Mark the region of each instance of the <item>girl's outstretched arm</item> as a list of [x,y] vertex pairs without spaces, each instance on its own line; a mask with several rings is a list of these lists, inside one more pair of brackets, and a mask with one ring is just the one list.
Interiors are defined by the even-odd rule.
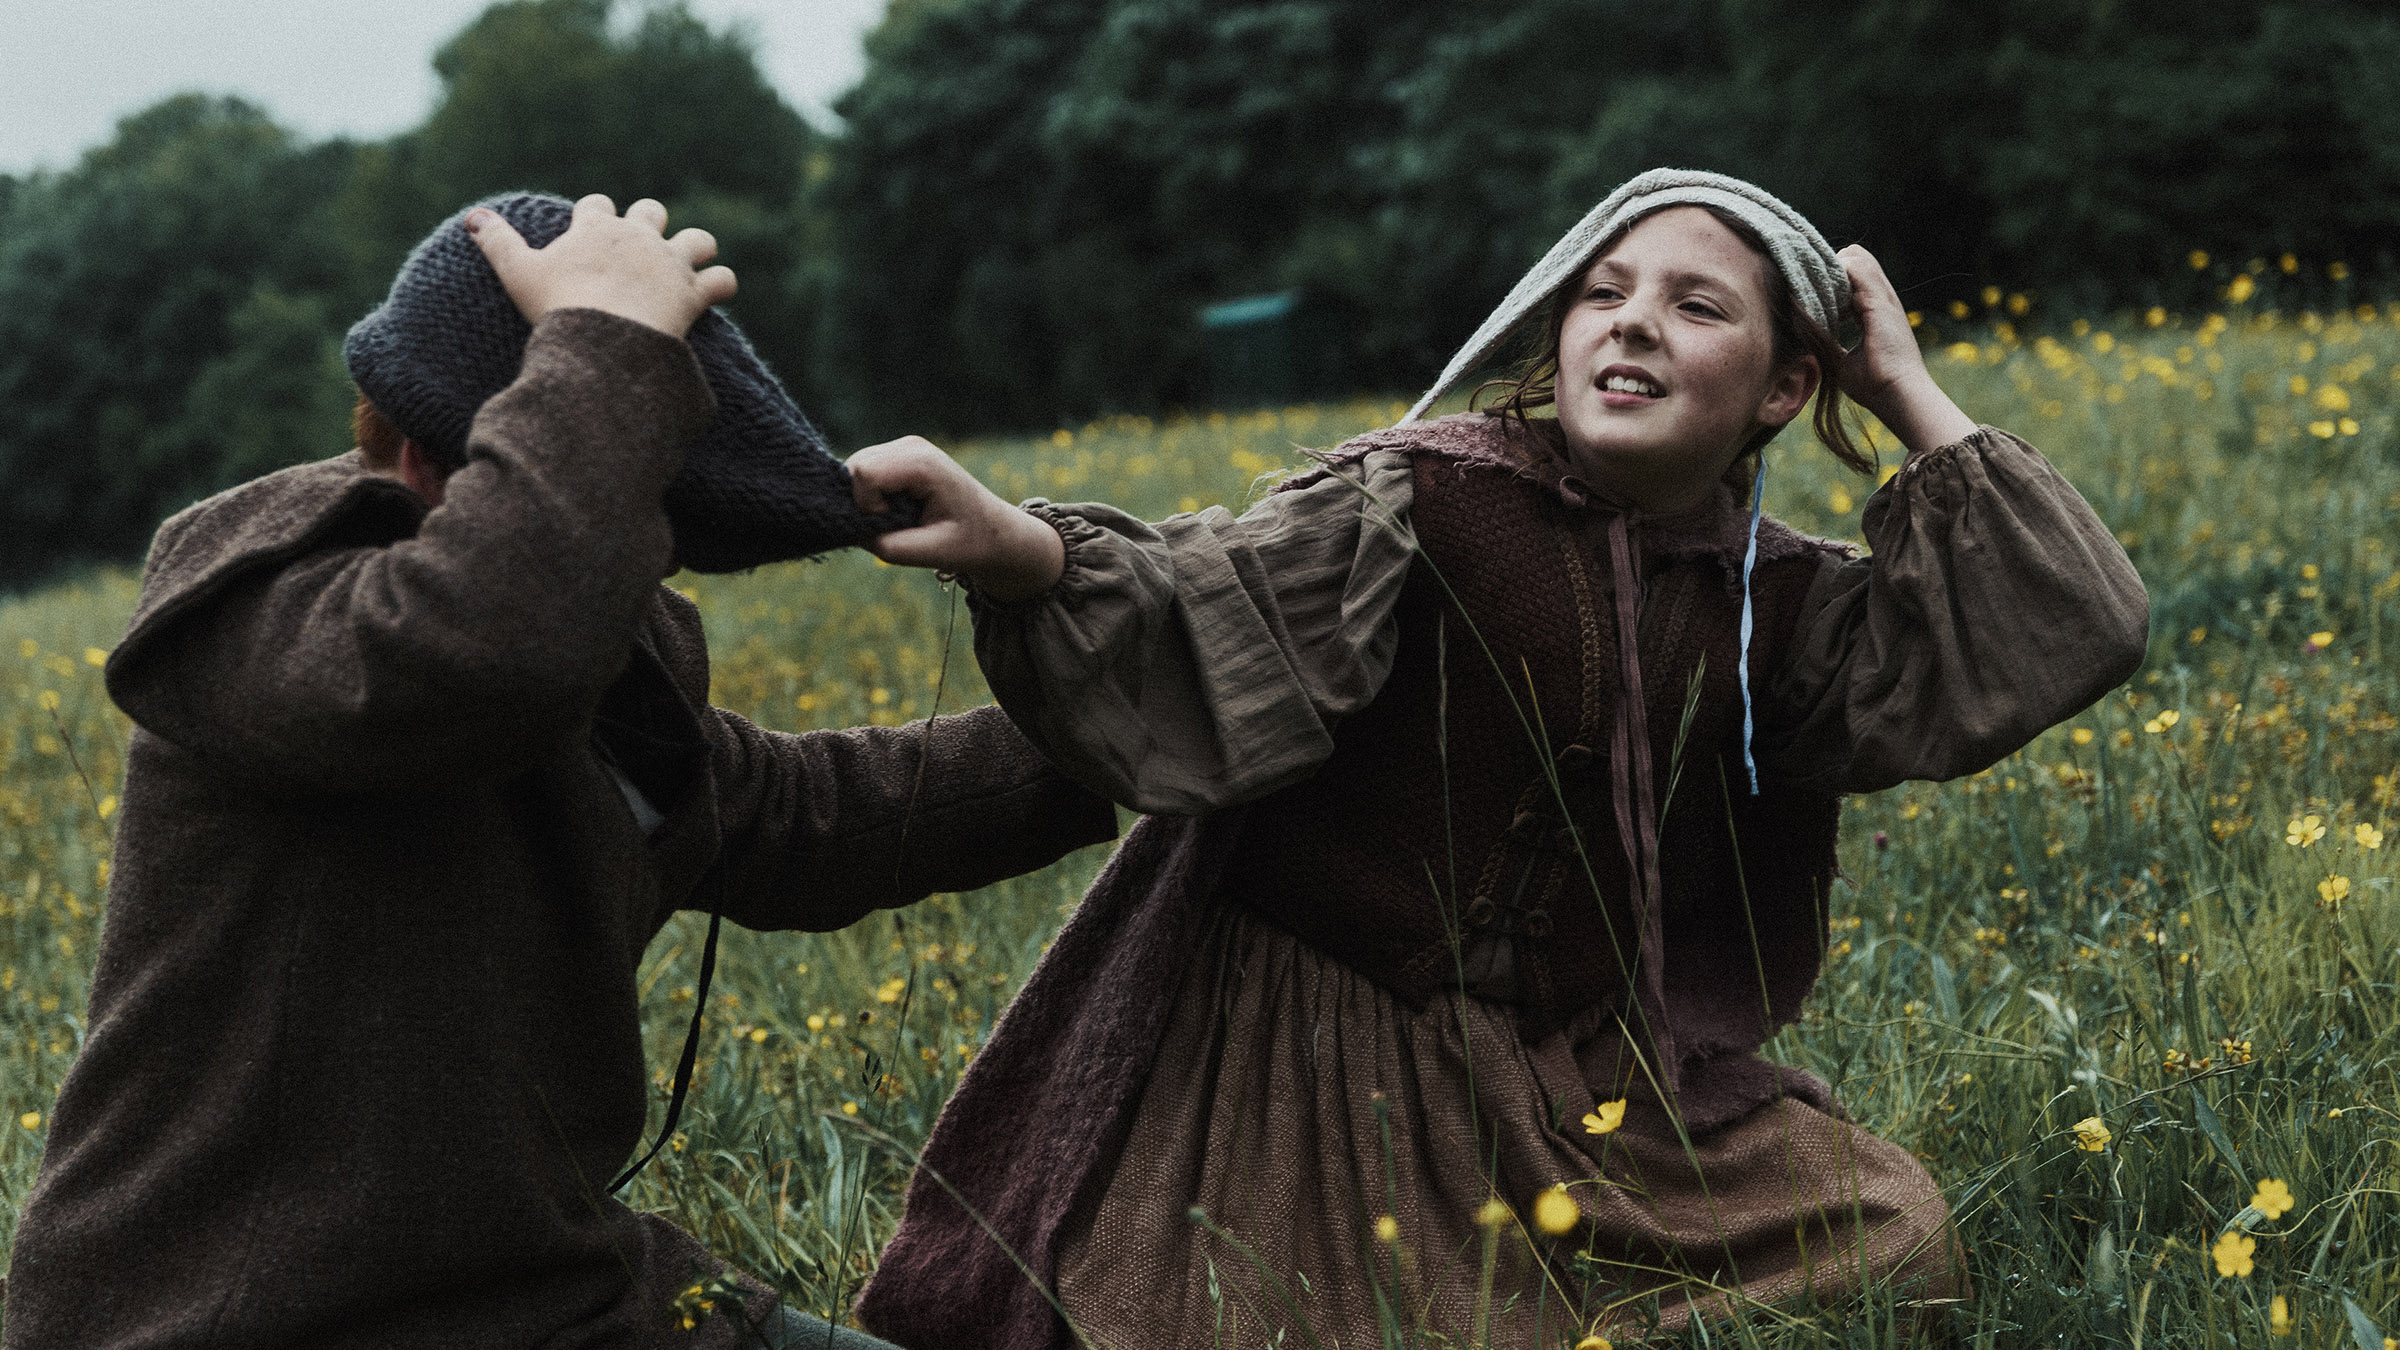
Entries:
[[1066,552],[1056,529],[994,494],[953,459],[924,438],[912,436],[862,449],[847,460],[857,504],[870,514],[884,511],[886,495],[914,495],[922,504],[918,525],[878,536],[866,546],[888,563],[945,570],[962,577],[986,597],[1005,603],[1031,599],[1050,589],[1063,573]]
[[849,460],[862,506],[877,509],[885,492],[908,492],[922,499],[921,526],[884,535],[874,548],[890,562],[949,569],[969,582],[979,665],[1000,704],[1047,758],[1082,785],[1144,813],[1195,814],[1251,800],[1314,771],[1332,751],[1332,728],[1376,696],[1398,642],[1394,607],[1415,554],[1404,520],[1412,499],[1411,461],[1400,451],[1376,451],[1355,465],[1265,497],[1238,518],[1219,506],[1149,524],[1100,503],[1009,506],[930,444],[912,439],[861,451]]

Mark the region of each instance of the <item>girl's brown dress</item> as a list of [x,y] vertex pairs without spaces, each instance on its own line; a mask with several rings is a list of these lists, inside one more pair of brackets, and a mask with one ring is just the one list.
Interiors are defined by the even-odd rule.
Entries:
[[[1002,705],[1065,771],[1155,818],[1140,826],[999,1028],[935,1131],[904,1222],[860,1308],[869,1325],[903,1343],[1067,1344],[1071,1335],[991,1239],[1002,1237],[1090,1344],[1143,1347],[1296,1344],[1378,1345],[1390,1325],[1530,1347],[1686,1322],[1695,1309],[1833,1295],[1894,1279],[1928,1300],[1966,1291],[1941,1193],[1909,1154],[1847,1122],[1822,1083],[1752,1053],[1797,1011],[1821,960],[1838,795],[1981,769],[2125,678],[2144,649],[2147,600],[2121,549],[2077,494],[2026,444],[1994,429],[1911,458],[1866,507],[1867,559],[1768,522],[1760,530],[1751,664],[1761,795],[1748,792],[1740,751],[1739,578],[1746,520],[1729,491],[1684,517],[1639,519],[1589,499],[1540,436],[1471,414],[1362,437],[1237,520],[1219,509],[1147,526],[1105,506],[1042,507],[1069,543],[1068,575],[1039,602],[977,606],[977,653]],[[1557,1189],[1575,1203],[1565,1233],[1539,1231],[1540,1198]],[[1619,1100],[1623,1124],[1595,1133],[1584,1121]]]

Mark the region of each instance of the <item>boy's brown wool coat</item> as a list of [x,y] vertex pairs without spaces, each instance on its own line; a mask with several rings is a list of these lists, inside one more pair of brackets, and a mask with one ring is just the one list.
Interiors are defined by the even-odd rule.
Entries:
[[[909,727],[784,736],[707,706],[708,664],[697,611],[661,586],[672,544],[660,494],[714,406],[684,343],[595,311],[566,311],[538,326],[517,383],[485,406],[441,510],[347,456],[274,474],[188,510],[159,531],[131,630],[108,664],[109,690],[136,723],[85,1046],[58,1100],[45,1159],[16,1233],[6,1310],[6,1347],[729,1347],[740,1343],[728,1304],[691,1334],[673,1325],[676,1293],[721,1269],[692,1237],[603,1193],[642,1140],[652,1078],[643,1058],[636,977],[646,947],[676,910],[710,906],[752,929],[831,929],[930,892],[978,887],[1114,835],[1113,809],[1049,771],[994,707]],[[667,816],[647,840],[595,748],[595,722],[618,765]],[[768,1311],[756,1284],[743,1313]]]

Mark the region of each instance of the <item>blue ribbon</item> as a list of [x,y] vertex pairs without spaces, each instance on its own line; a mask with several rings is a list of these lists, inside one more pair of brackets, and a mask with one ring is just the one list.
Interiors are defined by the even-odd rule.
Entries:
[[1749,654],[1754,624],[1752,592],[1752,577],[1757,555],[1757,539],[1763,500],[1764,459],[1762,449],[1754,479],[1746,549],[1742,569],[1742,606],[1740,619],[1737,676],[1743,702],[1742,748],[1751,794],[1759,796],[1759,780],[1752,747],[1754,722],[1753,699],[1749,674]]

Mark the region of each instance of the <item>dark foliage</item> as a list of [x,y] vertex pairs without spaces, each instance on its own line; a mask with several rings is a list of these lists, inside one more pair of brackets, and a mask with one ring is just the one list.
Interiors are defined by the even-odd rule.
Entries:
[[378,295],[407,246],[461,201],[509,187],[661,197],[678,220],[715,230],[744,284],[733,311],[810,409],[849,445],[909,430],[951,435],[1205,402],[1208,363],[1194,315],[1208,301],[1297,287],[1343,318],[1354,384],[1411,392],[1555,234],[1624,177],[1659,163],[1721,169],[1769,184],[1843,241],[1866,242],[1929,312],[1997,283],[2034,294],[2033,319],[2122,304],[2199,309],[2253,256],[2300,260],[2265,272],[2257,304],[2328,305],[2389,288],[2400,205],[2400,16],[2379,0],[2188,5],[2159,0],[1513,0],[894,0],[834,137],[819,136],[774,95],[745,40],[667,4],[613,26],[614,0],[505,0],[459,31],[434,57],[444,93],[423,125],[383,143],[302,145],[243,103],[184,96],[136,116],[71,171],[0,181],[0,585],[80,557],[130,555],[166,510],[264,469],[338,449],[347,391],[332,344]]

